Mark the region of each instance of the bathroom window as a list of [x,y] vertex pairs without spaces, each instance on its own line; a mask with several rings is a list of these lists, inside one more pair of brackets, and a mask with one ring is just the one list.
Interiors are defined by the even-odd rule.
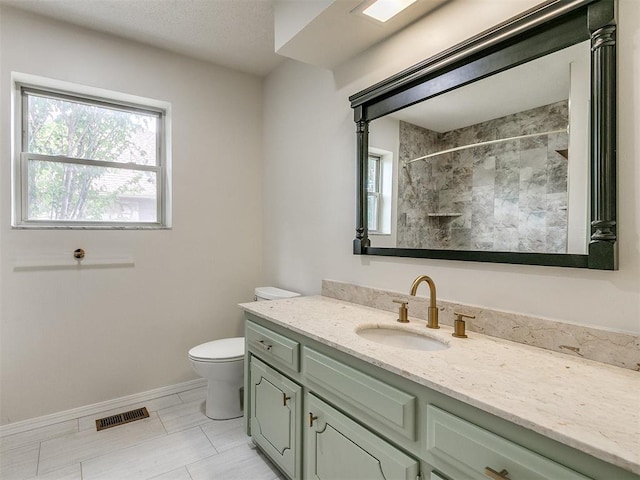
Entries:
[[393,156],[392,152],[372,147],[369,150],[368,162],[367,189],[368,213],[368,233],[376,235],[389,235],[391,231],[392,200]]
[[15,192],[13,225],[19,227],[114,228],[168,227],[168,186],[165,129],[166,109],[98,97],[82,95],[73,92],[16,83],[18,114],[21,127],[20,152],[14,167]]
[[372,233],[378,232],[380,221],[381,186],[381,156],[370,153],[368,159],[367,193],[368,199],[368,231]]

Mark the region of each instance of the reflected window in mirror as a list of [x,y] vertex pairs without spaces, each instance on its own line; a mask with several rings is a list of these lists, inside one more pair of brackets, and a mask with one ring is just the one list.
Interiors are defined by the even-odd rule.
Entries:
[[379,228],[381,210],[380,206],[381,200],[381,177],[380,173],[381,165],[381,160],[380,156],[370,152],[368,157],[367,180],[368,210],[368,229],[370,233],[377,233]]
[[393,152],[382,148],[370,147],[367,164],[367,198],[368,232],[372,235],[380,236],[382,242],[388,243],[387,237],[391,234],[392,228],[392,210],[395,204],[393,197],[394,159],[398,157]]

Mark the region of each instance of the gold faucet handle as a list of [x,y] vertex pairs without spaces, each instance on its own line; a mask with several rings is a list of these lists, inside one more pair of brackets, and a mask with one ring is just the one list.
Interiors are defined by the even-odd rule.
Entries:
[[451,335],[458,338],[467,338],[466,331],[465,332],[466,326],[466,321],[462,318],[476,319],[475,315],[470,315],[458,312],[454,312],[454,315],[458,317],[454,321],[454,331]]
[[398,317],[397,321],[401,323],[407,323],[409,322],[408,317],[408,301],[406,300],[399,300],[395,299],[391,302],[400,304],[398,313],[399,317]]

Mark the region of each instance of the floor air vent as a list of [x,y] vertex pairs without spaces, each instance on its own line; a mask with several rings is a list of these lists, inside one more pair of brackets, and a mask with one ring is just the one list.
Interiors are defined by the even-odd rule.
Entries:
[[98,431],[113,427],[149,417],[149,414],[145,406],[142,408],[122,413],[111,416],[96,420],[96,427]]

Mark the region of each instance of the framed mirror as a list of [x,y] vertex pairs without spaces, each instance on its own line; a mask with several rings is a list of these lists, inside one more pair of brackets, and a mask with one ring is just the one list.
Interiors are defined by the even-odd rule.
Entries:
[[616,219],[615,0],[551,0],[350,97],[357,127],[358,188],[355,254],[363,254],[558,266],[612,270],[617,268]]

